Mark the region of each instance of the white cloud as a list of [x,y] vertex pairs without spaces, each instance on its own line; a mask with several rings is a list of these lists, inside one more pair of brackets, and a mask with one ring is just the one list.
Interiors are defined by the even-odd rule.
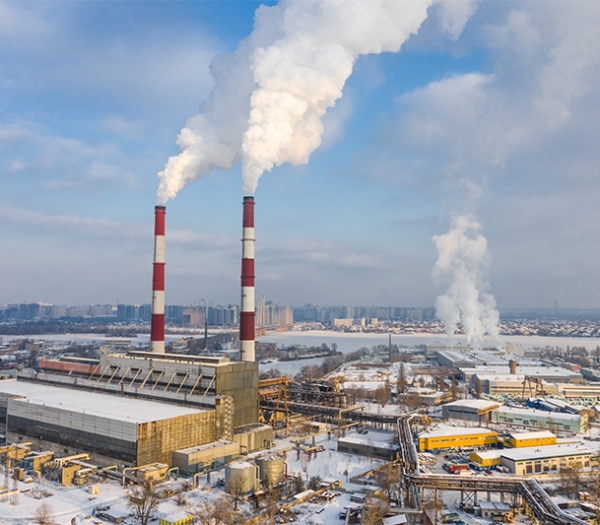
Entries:
[[152,31],[135,28],[126,33],[115,33],[114,29],[101,32],[89,28],[90,24],[101,25],[119,14],[111,10],[114,5],[99,9],[95,5],[90,9],[82,9],[75,3],[38,2],[30,3],[5,3],[0,3],[0,76],[3,88],[9,92],[54,94],[59,97],[72,95],[72,105],[93,96],[96,101],[125,101],[128,106],[152,107],[155,113],[180,106],[188,113],[192,104],[197,104],[202,94],[207,94],[212,84],[208,67],[219,46],[208,31],[184,31],[176,24],[164,24]]
[[329,267],[373,269],[382,267],[382,263],[370,254],[365,252],[357,252],[355,247],[346,246],[342,244],[324,241],[318,241],[307,239],[295,239],[281,244],[272,245],[260,252],[261,257],[267,258],[271,265],[286,264],[309,264],[317,266],[325,266]]
[[[0,207],[0,218],[4,227],[29,229],[35,232],[61,236],[67,239],[78,238],[88,240],[107,240],[111,242],[128,241],[151,244],[153,238],[152,226],[148,223],[130,223],[78,215],[51,214],[7,204]],[[170,246],[197,249],[218,249],[229,248],[235,244],[228,236],[215,234],[200,234],[188,230],[174,229],[169,229],[167,233],[167,241]]]

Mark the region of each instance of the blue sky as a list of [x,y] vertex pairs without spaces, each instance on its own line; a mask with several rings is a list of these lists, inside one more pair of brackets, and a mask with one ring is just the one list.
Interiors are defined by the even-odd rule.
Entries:
[[[417,32],[406,41],[399,53],[360,55],[338,101],[325,113],[322,143],[302,166],[284,164],[261,176],[256,193],[256,292],[279,304],[432,305],[449,283],[432,275],[438,256],[432,237],[447,233],[453,215],[471,213],[481,226],[489,254],[482,287],[494,295],[500,308],[543,307],[600,308],[600,274],[598,270],[600,209],[599,146],[600,7],[596,1],[473,2],[449,2],[461,23],[448,30],[448,15],[435,3]],[[152,227],[158,177],[169,157],[177,154],[177,133],[209,97],[214,84],[209,67],[215,56],[230,54],[252,32],[257,1],[180,1],[0,2],[0,236],[3,248],[0,260],[0,303],[38,301],[50,303],[148,303],[151,297]],[[228,171],[216,170],[187,186],[167,204],[167,304],[193,304],[203,299],[222,304],[239,302],[242,178],[238,163]]]

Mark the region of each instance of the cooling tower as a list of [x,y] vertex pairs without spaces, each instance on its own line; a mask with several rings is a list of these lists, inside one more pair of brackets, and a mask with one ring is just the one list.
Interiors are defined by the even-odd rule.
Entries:
[[164,286],[165,280],[165,222],[166,208],[163,206],[155,206],[155,213],[154,253],[153,272],[152,299],[150,352],[164,354],[165,350],[164,332],[165,312]]
[[248,361],[253,362],[255,359],[254,330],[255,326],[254,271],[254,244],[255,240],[254,235],[254,197],[248,196],[243,199],[243,227],[242,250],[241,289],[240,336],[239,334],[240,346],[240,357],[242,361]]

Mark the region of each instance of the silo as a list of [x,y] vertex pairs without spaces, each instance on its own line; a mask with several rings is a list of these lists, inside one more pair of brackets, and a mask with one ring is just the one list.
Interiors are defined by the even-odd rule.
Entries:
[[228,464],[225,470],[225,490],[231,494],[241,494],[245,496],[253,494],[258,485],[258,468],[254,463],[247,461],[236,461]]
[[256,465],[258,466],[259,470],[260,481],[265,485],[270,486],[278,484],[282,482],[284,478],[285,464],[285,460],[283,456],[278,454],[269,454],[255,459]]

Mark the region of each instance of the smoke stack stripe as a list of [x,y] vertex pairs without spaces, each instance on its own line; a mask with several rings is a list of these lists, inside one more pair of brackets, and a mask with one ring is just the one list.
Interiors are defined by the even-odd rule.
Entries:
[[241,287],[241,302],[240,325],[240,357],[242,361],[248,361],[253,362],[255,359],[255,346],[254,342],[255,332],[255,318],[254,275],[254,198],[250,196],[245,196],[243,202],[243,227],[242,250]]
[[153,268],[152,306],[151,325],[151,352],[161,354],[165,354],[164,332],[165,310],[165,298],[164,294],[165,286],[165,222],[166,208],[163,206],[155,206],[155,213],[154,257]]

